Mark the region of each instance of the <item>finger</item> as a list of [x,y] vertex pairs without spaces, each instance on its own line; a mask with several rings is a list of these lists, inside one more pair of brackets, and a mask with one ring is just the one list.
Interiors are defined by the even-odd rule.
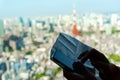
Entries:
[[91,62],[96,62],[101,61],[99,62],[109,63],[108,59],[101,53],[98,51],[94,49],[92,49],[89,54],[88,57],[90,58]]
[[101,73],[103,73],[108,70],[108,72],[110,68],[110,64],[108,63],[98,62],[97,62],[93,63],[93,64],[97,70],[98,69]]
[[85,80],[84,76],[81,75],[74,72],[66,71],[68,70],[63,70],[63,75],[69,80]]
[[89,70],[80,62],[75,62],[73,65],[74,71],[78,73],[79,74],[84,75],[85,79],[86,80],[96,80],[96,79],[93,73],[89,72],[91,71]]
[[106,63],[100,62],[96,62],[95,65],[95,67],[98,67],[104,70],[108,70],[114,72],[120,70],[118,69],[120,68],[115,65],[111,63]]
[[79,55],[78,59],[80,59],[85,56],[88,55],[88,51],[87,51],[83,52],[83,53]]
[[75,62],[73,65],[75,72],[77,72],[77,73],[85,76],[85,80],[96,80],[96,79],[93,73],[92,73],[80,62]]
[[86,51],[85,52],[81,54],[78,58],[79,60],[80,58],[80,60],[83,64],[88,60],[89,56],[88,57],[89,53],[90,52]]
[[77,58],[82,60],[80,61],[83,63],[88,59],[92,60],[90,61],[92,62],[101,61],[102,62],[109,63],[108,59],[100,52],[95,49],[90,50],[92,51],[85,51],[84,53],[80,54],[81,55]]
[[106,77],[109,77],[109,75],[107,75],[104,73],[99,72],[99,75],[102,80],[110,80]]
[[86,75],[87,72],[88,74],[88,72],[85,66],[80,62],[75,62],[74,64],[73,62],[73,67],[75,72],[80,73],[78,74]]
[[89,69],[84,66],[81,62],[75,62],[73,65],[74,71],[79,74],[81,74],[85,76],[90,76],[91,75],[92,76],[93,75]]
[[93,65],[102,73],[106,73],[104,72],[108,73],[112,73],[110,74],[115,73],[116,73],[120,71],[118,67],[113,64],[109,63],[97,62]]

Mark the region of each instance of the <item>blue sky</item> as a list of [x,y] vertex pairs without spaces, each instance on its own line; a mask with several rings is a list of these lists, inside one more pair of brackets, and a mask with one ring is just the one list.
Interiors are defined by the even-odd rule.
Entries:
[[76,5],[76,9],[78,14],[85,13],[95,12],[98,13],[109,13],[114,12],[116,13],[120,11],[120,0],[0,0],[0,18],[14,17],[18,16],[16,17],[23,16],[48,16],[53,15],[51,16],[62,14],[62,15],[67,14],[72,14],[73,6],[74,3]]

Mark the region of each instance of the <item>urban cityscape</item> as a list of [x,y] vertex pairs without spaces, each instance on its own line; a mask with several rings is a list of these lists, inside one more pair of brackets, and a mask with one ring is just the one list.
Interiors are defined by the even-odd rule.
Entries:
[[1,19],[0,22],[0,80],[65,80],[62,70],[59,66],[50,60],[50,51],[60,32],[61,33],[62,32],[70,35],[74,37],[84,43],[98,50],[104,54],[111,62],[116,64],[116,65],[120,66],[120,39],[120,15],[118,14],[100,14],[96,13],[86,14],[77,15],[75,9],[73,11],[73,15],[62,15],[56,16],[36,17],[21,17],[9,18]]

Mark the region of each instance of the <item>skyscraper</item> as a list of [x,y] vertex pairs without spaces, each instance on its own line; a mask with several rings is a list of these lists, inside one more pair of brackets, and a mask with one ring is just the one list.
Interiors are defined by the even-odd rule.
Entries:
[[2,52],[2,48],[3,40],[2,36],[4,35],[4,27],[3,20],[0,20],[0,54]]
[[32,22],[29,18],[27,22],[28,26],[28,27],[32,27]]
[[3,20],[0,20],[0,36],[3,36],[4,34],[4,29]]
[[21,17],[20,16],[19,21],[21,26],[24,26],[25,25],[24,22],[23,18]]

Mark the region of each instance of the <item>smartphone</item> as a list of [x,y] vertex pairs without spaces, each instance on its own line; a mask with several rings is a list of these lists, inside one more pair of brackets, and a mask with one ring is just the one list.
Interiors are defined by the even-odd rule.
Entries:
[[[74,70],[73,67],[73,63],[79,61],[81,61],[81,59],[78,59],[80,55],[81,54],[87,51],[88,51],[88,52],[94,48],[91,47],[86,45],[75,38],[69,35],[64,33],[60,33],[55,42],[51,50],[50,57],[50,59],[64,69],[68,69],[72,71]],[[92,69],[94,69],[94,65],[93,67],[89,59],[88,59],[83,63],[87,68]]]

